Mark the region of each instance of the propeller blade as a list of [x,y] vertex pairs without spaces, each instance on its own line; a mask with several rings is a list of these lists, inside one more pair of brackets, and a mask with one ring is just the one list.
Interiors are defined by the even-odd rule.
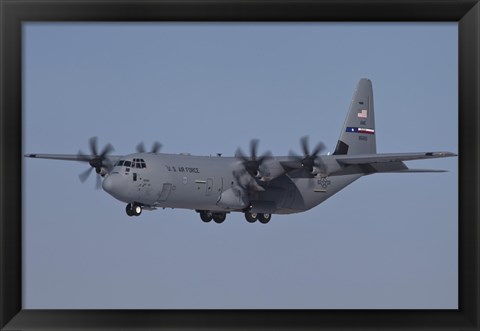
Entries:
[[98,190],[102,188],[102,181],[100,175],[97,175],[96,178],[96,184],[95,188]]
[[242,170],[234,170],[232,173],[236,183],[241,189],[245,190],[247,189],[247,185],[242,181],[242,177],[245,175],[246,171],[245,169],[240,169]]
[[152,146],[151,152],[153,153],[157,153],[159,150],[160,152],[160,150],[162,146],[162,144],[158,142],[154,142],[154,144]]
[[289,153],[289,157],[292,159],[301,163],[301,162],[303,159],[303,158],[292,151],[290,149]]
[[266,152],[260,156],[258,160],[258,164],[261,165],[264,161],[272,158],[272,153],[269,151]]
[[303,136],[300,141],[301,146],[302,150],[303,153],[305,157],[308,157],[309,155],[309,145],[308,140],[309,140],[308,136]]
[[235,157],[239,158],[240,159],[244,162],[247,162],[248,160],[248,159],[245,155],[241,149],[242,148],[237,148],[236,152],[235,153]]
[[[96,136],[89,139],[89,146],[91,155],[85,155],[80,149],[77,155],[80,161],[88,161],[90,168],[79,174],[79,180],[83,183],[87,180],[91,173],[94,168],[100,175],[101,168],[106,168],[108,172],[112,167],[111,160],[107,159],[107,155],[114,150],[113,146],[109,143],[103,148],[100,154],[98,152],[98,139]],[[96,180],[96,189],[101,188],[102,185],[101,176],[99,175]]]
[[251,158],[254,160],[256,160],[257,151],[258,147],[259,140],[257,139],[252,139],[250,142],[250,146]]
[[263,189],[258,185],[253,177],[244,169],[242,169],[235,171],[235,169],[232,173],[235,179],[237,186],[241,188],[243,190],[247,192],[252,190],[255,189]]
[[91,167],[86,170],[87,171],[82,172],[79,176],[81,182],[84,183],[86,181],[93,169],[92,167]]
[[[243,167],[251,176],[255,177],[262,174],[259,173],[259,169],[265,160],[272,157],[272,153],[268,151],[264,153],[259,157],[257,157],[258,153],[258,149],[259,139],[252,139],[250,142],[250,155],[246,156],[241,149],[242,148],[237,148],[235,155],[236,158],[242,161]],[[258,185],[255,180],[256,187]]]
[[103,160],[107,154],[108,154],[114,151],[114,149],[113,147],[110,143],[106,145],[102,151],[99,157],[99,158]]
[[326,149],[325,145],[321,142],[319,142],[315,147],[313,151],[312,152],[312,157],[316,158],[318,154],[319,154]]
[[97,148],[97,144],[98,138],[96,136],[89,138],[89,144],[91,153],[96,156],[98,155]]
[[[162,145],[162,144],[158,142],[154,142],[150,151],[152,153],[156,153],[161,149]],[[136,151],[139,153],[145,153],[146,151],[145,146],[143,141],[136,146]]]
[[144,153],[145,151],[145,147],[144,142],[140,142],[136,147],[136,151],[139,153]]
[[325,164],[321,158],[319,156],[316,160],[316,167],[317,165],[320,169],[322,173],[326,173],[327,172],[327,168]]
[[308,136],[303,136],[300,140],[300,144],[303,154],[303,158],[290,151],[289,156],[296,161],[299,161],[305,170],[311,173],[316,165],[325,173],[326,167],[322,160],[319,156],[321,152],[323,152],[327,147],[321,142],[318,143],[310,153],[309,146],[309,140]]

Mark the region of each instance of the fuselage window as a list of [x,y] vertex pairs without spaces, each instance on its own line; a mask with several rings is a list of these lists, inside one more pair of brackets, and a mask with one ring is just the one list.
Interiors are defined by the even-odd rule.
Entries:
[[125,167],[130,167],[131,165],[131,161],[125,161],[124,164]]

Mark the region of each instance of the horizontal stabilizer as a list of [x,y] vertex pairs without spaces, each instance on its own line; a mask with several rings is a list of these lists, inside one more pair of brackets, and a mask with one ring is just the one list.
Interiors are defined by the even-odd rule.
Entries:
[[430,159],[437,158],[450,157],[457,156],[457,154],[449,152],[425,152],[423,153],[392,153],[378,154],[356,155],[340,155],[336,156],[336,160],[343,165],[351,165],[370,164],[375,163],[398,162],[423,159]]
[[391,171],[384,171],[387,173],[434,173],[449,172],[446,170],[428,169],[403,169],[405,170]]

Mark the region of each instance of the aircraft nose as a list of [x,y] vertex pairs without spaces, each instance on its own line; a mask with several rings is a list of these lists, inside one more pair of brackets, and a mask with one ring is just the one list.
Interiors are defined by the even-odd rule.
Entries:
[[103,181],[102,186],[105,192],[112,193],[116,191],[120,188],[122,180],[121,176],[118,174],[109,174]]

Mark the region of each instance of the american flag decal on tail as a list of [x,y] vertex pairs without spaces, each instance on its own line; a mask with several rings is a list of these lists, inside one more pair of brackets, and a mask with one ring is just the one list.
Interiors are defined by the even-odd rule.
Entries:
[[367,109],[363,109],[358,113],[357,114],[358,118],[367,118],[368,116],[368,111]]

